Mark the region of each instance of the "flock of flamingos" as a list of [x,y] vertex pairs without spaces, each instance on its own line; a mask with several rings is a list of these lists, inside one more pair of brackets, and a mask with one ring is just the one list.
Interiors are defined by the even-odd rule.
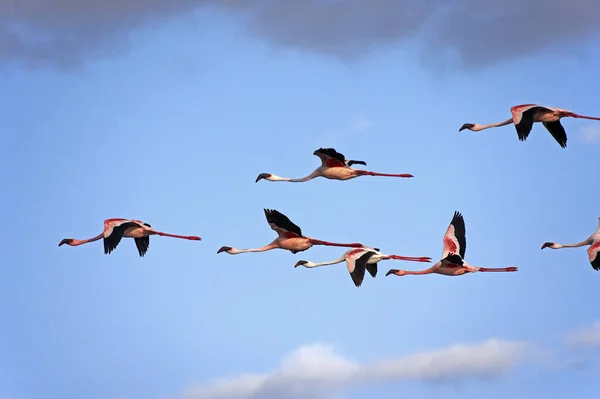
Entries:
[[[290,251],[294,254],[308,249],[315,245],[346,247],[352,248],[337,259],[319,263],[303,260],[298,261],[295,266],[303,266],[309,268],[340,263],[345,261],[349,272],[355,286],[360,288],[366,271],[373,277],[377,276],[377,262],[391,259],[418,262],[431,262],[431,257],[417,257],[383,254],[380,250],[357,243],[348,244],[325,241],[303,235],[300,227],[295,224],[284,214],[276,210],[264,209],[268,225],[279,235],[270,244],[254,249],[238,249],[227,246],[221,247],[216,253],[224,252],[232,255],[249,252],[262,252],[278,248]],[[442,259],[429,268],[419,271],[407,271],[399,269],[391,269],[385,274],[399,276],[428,274],[435,273],[448,276],[459,276],[467,273],[482,272],[517,272],[517,267],[488,268],[471,265],[464,260],[466,247],[466,232],[464,219],[461,213],[456,210],[443,238],[443,250]],[[541,122],[563,149],[567,146],[567,135],[559,119],[566,117],[600,120],[599,117],[582,116],[568,110],[531,104],[516,105],[511,108],[511,118],[499,123],[484,125],[465,123],[459,130],[481,131],[488,128],[514,124],[520,141],[525,141],[530,133],[535,122]],[[84,240],[69,238],[63,239],[58,245],[77,246],[103,239],[105,254],[109,254],[116,248],[123,237],[133,238],[140,256],[144,257],[149,247],[149,236],[155,235],[194,240],[201,240],[196,236],[185,236],[165,233],[155,230],[147,223],[137,220],[114,218],[105,220],[103,232],[92,238]],[[297,179],[282,177],[269,173],[260,173],[256,180],[299,182],[305,182],[320,176],[328,179],[339,180],[348,180],[362,176],[382,176],[412,178],[412,174],[391,174],[379,173],[352,168],[353,164],[366,165],[364,161],[346,160],[345,156],[332,148],[320,148],[313,153],[321,159],[321,165],[307,177]],[[600,271],[600,216],[597,230],[588,238],[580,243],[563,245],[551,242],[544,243],[541,248],[549,248],[553,249],[588,246],[589,261],[594,270]]]

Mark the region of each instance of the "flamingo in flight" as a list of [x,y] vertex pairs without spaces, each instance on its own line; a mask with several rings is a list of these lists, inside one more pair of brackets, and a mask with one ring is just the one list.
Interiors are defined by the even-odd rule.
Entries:
[[600,117],[595,117],[579,115],[569,110],[559,108],[542,106],[535,104],[524,104],[511,107],[512,118],[502,122],[485,125],[466,123],[462,125],[459,131],[466,129],[473,131],[480,131],[489,128],[502,126],[514,123],[518,135],[519,141],[525,141],[531,132],[534,122],[541,122],[563,149],[567,147],[567,135],[564,128],[560,122],[561,117],[569,117],[596,120],[600,120]]
[[421,275],[434,273],[449,276],[459,276],[467,273],[482,272],[515,272],[519,270],[515,267],[495,268],[487,268],[470,265],[464,260],[466,245],[466,232],[464,218],[460,212],[456,210],[443,238],[443,250],[442,259],[430,268],[422,271],[409,271],[394,269],[390,269],[385,276],[392,274],[399,276],[409,275]]
[[352,168],[351,166],[355,164],[361,164],[366,166],[366,162],[354,160],[346,160],[345,156],[332,148],[319,148],[312,153],[321,159],[322,164],[309,175],[305,177],[296,179],[292,178],[282,177],[269,173],[260,173],[256,179],[256,183],[262,179],[270,181],[305,182],[320,176],[328,179],[337,180],[347,180],[362,176],[381,176],[411,178],[415,176],[408,174],[390,174],[367,171]]
[[103,238],[104,244],[104,253],[109,254],[117,247],[123,237],[134,238],[135,243],[140,257],[144,256],[149,248],[150,236],[155,235],[192,240],[201,240],[201,238],[196,236],[184,236],[171,234],[157,231],[153,229],[150,224],[134,219],[131,220],[122,218],[112,218],[104,221],[104,231],[91,239],[81,240],[70,238],[66,238],[61,241],[58,246],[65,244],[72,246],[77,246],[98,240]]
[[347,267],[355,286],[359,288],[362,284],[366,269],[373,278],[377,276],[377,263],[382,260],[392,259],[419,262],[431,262],[431,257],[413,257],[394,255],[388,255],[381,253],[379,248],[362,247],[364,248],[354,248],[347,251],[340,257],[332,261],[316,263],[309,261],[301,260],[296,263],[295,267],[302,266],[310,268],[340,263],[346,261]]
[[342,244],[319,240],[309,237],[303,236],[301,229],[295,224],[285,215],[276,210],[264,209],[265,216],[269,225],[279,236],[269,244],[260,248],[252,249],[238,249],[227,246],[222,246],[216,253],[225,252],[232,255],[249,252],[263,252],[278,248],[288,250],[294,254],[308,249],[315,245],[322,245],[331,246],[360,248],[364,246],[360,243]]
[[598,227],[596,231],[589,237],[585,240],[579,243],[575,244],[564,244],[564,245],[551,242],[547,242],[542,245],[541,250],[547,247],[554,249],[579,247],[588,245],[590,246],[587,251],[588,253],[589,261],[593,269],[600,272],[600,217],[598,217]]

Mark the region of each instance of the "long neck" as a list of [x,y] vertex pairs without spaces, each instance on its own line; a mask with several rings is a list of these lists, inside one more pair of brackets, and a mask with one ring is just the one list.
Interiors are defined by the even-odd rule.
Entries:
[[497,123],[494,123],[486,125],[477,125],[471,129],[474,131],[478,131],[494,127],[498,127],[507,125],[514,122],[513,121],[512,118],[505,121]]
[[430,269],[427,269],[419,271],[404,271],[404,274],[411,275],[422,275],[429,274],[433,273],[433,268],[428,268]]
[[336,264],[345,261],[346,257],[345,255],[342,256],[334,260],[330,261],[316,263],[312,262],[306,263],[305,266],[310,268],[315,267],[323,266],[328,265]]
[[311,180],[320,175],[320,170],[318,167],[317,169],[307,176],[302,178],[292,179],[287,180],[290,182],[303,182]]
[[233,248],[229,251],[227,251],[231,254],[235,254],[253,252],[263,252],[277,248],[277,245],[275,245],[271,243],[271,244],[259,248],[245,249],[239,249]]
[[73,239],[70,243],[71,246],[75,246],[82,245],[87,243],[96,241],[102,238],[103,238],[103,233],[100,233],[100,234],[92,238],[83,240]]
[[592,244],[591,243],[591,241],[589,238],[579,243],[573,244],[557,244],[556,246],[557,250],[559,248],[568,248],[579,247]]

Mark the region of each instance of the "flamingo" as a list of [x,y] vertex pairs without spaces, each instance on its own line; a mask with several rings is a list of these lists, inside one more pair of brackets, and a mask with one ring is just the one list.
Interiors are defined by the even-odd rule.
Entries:
[[393,274],[398,276],[431,274],[434,273],[449,276],[459,276],[471,272],[514,272],[519,270],[515,267],[495,268],[487,268],[470,265],[464,260],[466,245],[466,231],[463,215],[456,210],[443,238],[443,250],[442,259],[430,268],[422,271],[407,271],[395,269],[390,269],[386,274],[386,276]]
[[227,246],[222,246],[216,253],[225,252],[232,255],[249,252],[263,252],[278,248],[288,250],[294,254],[308,249],[315,245],[361,248],[363,245],[359,243],[343,244],[319,240],[309,237],[303,236],[300,228],[295,224],[285,215],[276,210],[263,209],[268,223],[273,230],[277,232],[278,237],[269,244],[260,248],[252,249],[238,249]]
[[347,161],[344,155],[331,148],[319,148],[312,153],[321,159],[322,164],[309,175],[305,177],[296,179],[292,178],[281,177],[270,173],[262,173],[257,176],[255,183],[263,179],[270,181],[305,182],[320,176],[328,179],[337,180],[347,180],[362,176],[381,176],[411,178],[415,176],[408,174],[387,174],[361,170],[352,168],[352,164],[361,164],[366,166],[366,162],[354,160]]
[[462,125],[459,131],[466,129],[473,131],[480,131],[489,128],[502,126],[514,123],[518,135],[519,141],[525,141],[531,132],[534,122],[541,122],[563,149],[567,147],[567,135],[564,128],[560,122],[561,117],[569,117],[596,120],[600,120],[600,117],[582,116],[568,110],[559,108],[542,106],[535,104],[524,104],[511,107],[512,118],[502,122],[485,125],[466,123]]
[[201,238],[196,236],[184,236],[171,234],[157,231],[153,229],[150,224],[134,219],[131,220],[122,218],[112,218],[104,221],[104,231],[91,239],[81,240],[70,238],[66,238],[61,241],[58,246],[65,244],[72,246],[77,246],[98,240],[103,238],[104,244],[104,253],[109,254],[117,247],[123,237],[134,238],[135,244],[141,258],[145,255],[148,249],[150,241],[148,236],[155,235],[192,240],[201,240]]
[[600,217],[598,217],[598,227],[596,231],[589,237],[585,240],[579,243],[575,244],[564,244],[564,245],[551,242],[547,242],[542,245],[541,250],[547,247],[554,249],[579,247],[587,245],[591,246],[587,249],[589,261],[593,269],[600,272]]
[[431,257],[411,257],[395,255],[388,255],[381,253],[379,248],[365,247],[347,250],[342,256],[332,261],[316,263],[309,261],[301,260],[296,263],[295,268],[301,265],[307,268],[311,268],[339,263],[346,261],[347,267],[355,286],[360,287],[363,281],[366,269],[373,278],[377,276],[377,263],[382,260],[392,259],[419,262],[431,262]]

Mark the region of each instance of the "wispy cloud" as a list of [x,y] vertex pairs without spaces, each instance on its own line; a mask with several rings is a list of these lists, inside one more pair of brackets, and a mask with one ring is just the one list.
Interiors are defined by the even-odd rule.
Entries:
[[184,396],[189,399],[264,399],[329,398],[341,389],[357,384],[363,385],[402,380],[420,380],[432,382],[441,382],[455,377],[479,379],[495,378],[509,371],[524,359],[524,354],[529,345],[524,342],[510,341],[498,339],[490,339],[484,342],[475,344],[460,344],[437,350],[361,364],[337,353],[332,346],[318,343],[300,347],[282,360],[278,368],[269,372],[246,374],[216,380],[188,390]]
[[600,347],[600,321],[596,321],[596,322],[587,327],[577,329],[573,331],[567,335],[567,342],[571,345],[577,347],[589,348],[596,347]]
[[355,132],[359,133],[367,130],[372,127],[372,123],[370,120],[363,117],[359,117],[355,123],[354,128]]
[[213,5],[227,12],[243,15],[248,33],[276,46],[302,50],[348,60],[364,56],[376,49],[418,38],[421,48],[439,56],[444,50],[456,54],[466,68],[476,68],[542,51],[554,46],[592,37],[600,32],[600,2],[588,0],[530,0],[525,2],[518,0],[457,0],[449,2],[445,0],[348,0],[342,1],[320,0],[287,1],[273,0],[181,0],[161,1],[139,0],[105,0],[101,2],[65,0],[0,1],[0,60],[23,60],[32,65],[75,65],[89,58],[104,56],[126,41],[128,32],[144,24],[188,14],[207,5]]
[[582,129],[581,133],[580,138],[581,141],[587,143],[600,143],[600,126],[598,125],[589,125],[591,126],[586,126]]

